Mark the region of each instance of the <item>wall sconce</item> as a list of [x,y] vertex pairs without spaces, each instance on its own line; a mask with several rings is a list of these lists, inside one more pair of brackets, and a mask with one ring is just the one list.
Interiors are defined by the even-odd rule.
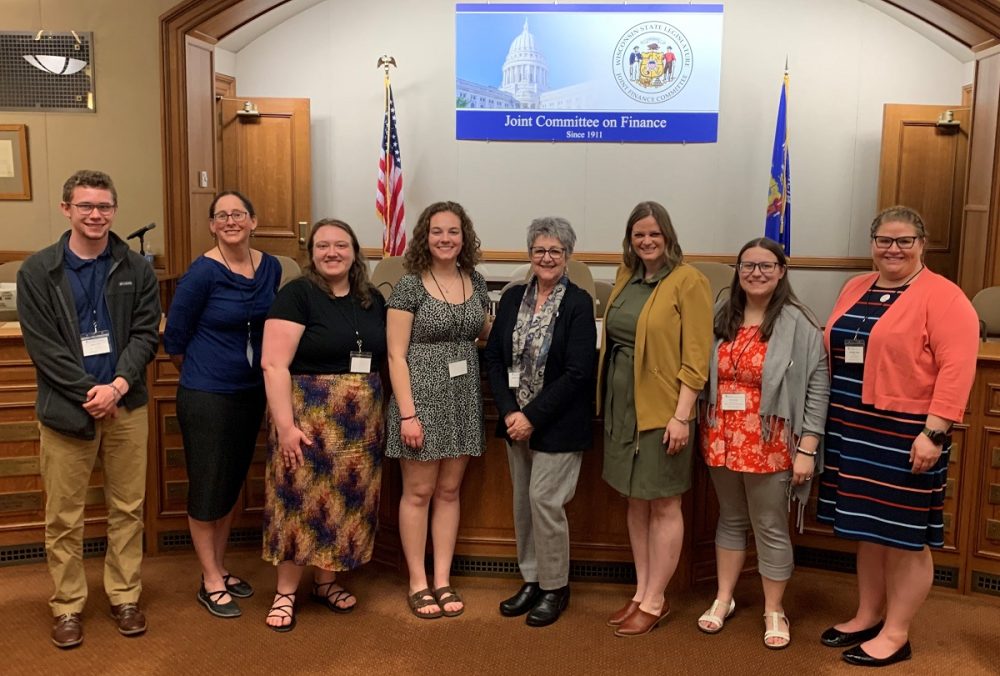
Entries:
[[241,118],[260,118],[260,112],[252,101],[247,100],[243,104],[243,108],[237,111],[237,116]]
[[[25,60],[35,68],[48,74],[61,75],[72,75],[80,71],[88,65],[87,61],[72,57],[38,53],[22,55]],[[74,50],[80,50],[82,42],[78,34],[74,31],[69,31],[75,41]],[[39,48],[44,48],[41,42],[46,30],[39,30],[35,35],[33,41],[39,44]]]
[[945,110],[940,115],[935,124],[937,128],[949,133],[958,131],[961,125],[959,121],[954,119],[954,112],[951,110]]

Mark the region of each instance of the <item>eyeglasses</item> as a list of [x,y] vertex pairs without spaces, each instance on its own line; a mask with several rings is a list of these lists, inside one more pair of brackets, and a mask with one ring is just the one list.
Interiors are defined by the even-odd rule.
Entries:
[[774,262],[752,262],[746,261],[744,262],[740,262],[737,267],[740,273],[746,276],[753,274],[755,268],[759,270],[763,275],[767,276],[773,273],[780,265],[780,263]]
[[920,237],[916,236],[891,237],[885,236],[874,236],[872,238],[877,249],[890,249],[894,242],[900,249],[911,249]]
[[114,213],[118,206],[114,204],[105,204],[79,203],[70,205],[74,207],[84,216],[90,215],[95,209],[103,216],[109,216]]
[[552,260],[561,260],[565,254],[565,250],[562,248],[550,248],[548,249],[540,247],[535,248],[531,248],[529,252],[533,259],[540,260],[544,258],[547,253],[550,256]]
[[213,216],[214,222],[220,225],[224,225],[231,218],[234,223],[239,224],[243,223],[248,217],[248,212],[239,210],[235,210],[229,213],[225,212],[216,212]]

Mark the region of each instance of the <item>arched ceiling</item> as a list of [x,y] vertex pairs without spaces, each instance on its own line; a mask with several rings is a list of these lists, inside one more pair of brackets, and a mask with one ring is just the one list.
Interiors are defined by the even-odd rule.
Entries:
[[[907,23],[962,60],[971,60],[975,53],[1000,45],[1000,0],[860,0],[902,20],[907,15],[916,21]],[[257,37],[293,15],[324,0],[239,0],[226,3],[229,7],[199,27],[200,32],[222,39],[227,38],[221,46],[231,51],[237,51]],[[920,21],[932,30],[920,31]],[[958,44],[945,44],[949,39]]]

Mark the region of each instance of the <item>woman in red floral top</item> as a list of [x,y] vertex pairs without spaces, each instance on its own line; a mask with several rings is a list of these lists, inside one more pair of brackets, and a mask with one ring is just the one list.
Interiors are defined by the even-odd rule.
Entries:
[[787,279],[785,254],[778,243],[762,237],[746,244],[740,252],[729,297],[717,305],[714,330],[716,339],[704,401],[701,447],[719,501],[720,515],[716,536],[718,591],[712,606],[697,620],[702,632],[717,634],[734,610],[733,591],[744,564],[748,529],[753,529],[764,594],[765,646],[776,650],[790,643],[789,625],[781,601],[794,564],[788,526],[788,495],[794,491],[799,502],[800,520],[813,475],[821,469],[820,442],[824,429],[829,392],[826,356],[817,322],[796,298]]

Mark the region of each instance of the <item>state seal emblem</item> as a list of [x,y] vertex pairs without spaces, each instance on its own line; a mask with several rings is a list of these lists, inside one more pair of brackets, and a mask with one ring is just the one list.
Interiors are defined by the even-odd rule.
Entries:
[[693,66],[693,50],[685,35],[673,25],[663,22],[651,21],[636,25],[624,33],[616,45],[613,58],[614,77],[619,87],[627,96],[641,103],[657,104],[669,100],[681,92],[690,79]]

